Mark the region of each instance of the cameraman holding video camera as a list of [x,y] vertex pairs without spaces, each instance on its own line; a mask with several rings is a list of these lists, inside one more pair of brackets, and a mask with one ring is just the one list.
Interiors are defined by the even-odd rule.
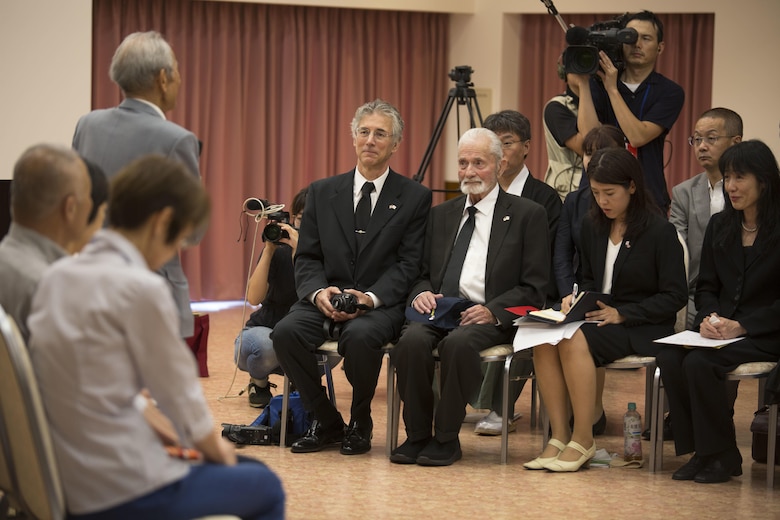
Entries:
[[239,368],[249,373],[251,379],[248,388],[249,405],[256,408],[266,407],[272,398],[268,377],[279,366],[270,337],[273,327],[286,315],[293,303],[297,300],[293,267],[293,259],[298,243],[298,231],[308,189],[304,188],[293,197],[291,221],[289,214],[268,214],[268,222],[263,232],[264,248],[249,281],[246,294],[247,302],[254,306],[262,303],[260,308],[253,312],[235,342],[235,357]]
[[[625,70],[619,70],[604,50],[599,52],[599,69],[596,73],[599,80],[591,79],[592,100],[600,122],[617,126],[622,130],[628,141],[628,149],[638,158],[643,170],[647,186],[665,216],[668,212],[670,200],[663,170],[664,164],[663,155],[665,138],[681,111],[684,100],[683,87],[654,71],[657,59],[664,50],[663,24],[654,13],[647,10],[624,16],[624,26],[638,31],[638,38],[634,44],[623,44]],[[587,100],[580,98],[580,111]]]

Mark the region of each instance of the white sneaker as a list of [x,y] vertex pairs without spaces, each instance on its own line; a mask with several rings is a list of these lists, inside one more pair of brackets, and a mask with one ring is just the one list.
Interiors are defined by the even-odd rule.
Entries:
[[[502,417],[498,415],[496,411],[491,411],[488,415],[477,423],[474,431],[476,434],[497,436],[502,434]],[[512,432],[516,430],[516,426],[512,420],[509,420],[508,425],[508,431]]]

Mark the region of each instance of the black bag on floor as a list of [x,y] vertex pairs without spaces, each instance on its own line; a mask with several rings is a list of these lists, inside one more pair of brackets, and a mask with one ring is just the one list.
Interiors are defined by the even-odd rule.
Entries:
[[[769,406],[765,407],[755,412],[753,420],[751,424],[751,432],[753,433],[752,448],[752,458],[757,462],[766,463],[767,459],[769,415]],[[780,465],[780,443],[776,443],[775,465]],[[778,417],[778,439],[780,439],[780,414]]]
[[[311,425],[311,421],[310,414],[304,409],[302,401],[297,391],[289,393],[289,408],[287,418],[287,432],[285,445],[289,446],[296,440],[306,433]],[[266,426],[270,428],[270,442],[279,446],[281,434],[281,418],[283,395],[275,395],[260,415],[250,426]]]

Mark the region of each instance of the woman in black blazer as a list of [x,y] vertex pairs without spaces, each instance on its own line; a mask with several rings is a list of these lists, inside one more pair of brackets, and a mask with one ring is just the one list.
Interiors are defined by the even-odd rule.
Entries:
[[780,300],[777,295],[780,284],[780,170],[771,150],[762,142],[754,140],[736,144],[721,156],[719,166],[724,178],[725,206],[722,212],[713,216],[705,233],[700,270],[695,296],[698,313],[695,320],[702,337],[716,339],[746,338],[717,350],[668,347],[656,356],[674,419],[674,436],[677,455],[694,452],[693,457],[673,474],[673,479],[708,483],[723,482],[741,474],[741,457],[736,442],[731,401],[727,398],[726,374],[742,363],[758,361],[777,361],[780,357]]
[[[535,373],[550,419],[552,438],[540,456],[524,465],[527,469],[547,469],[558,472],[575,471],[590,461],[596,450],[591,424],[596,400],[596,368],[631,354],[654,355],[658,349],[652,340],[673,333],[676,312],[686,304],[687,287],[682,248],[674,227],[660,216],[646,192],[641,168],[636,158],[625,149],[612,148],[595,151],[586,171],[594,197],[590,213],[584,221],[581,234],[584,290],[608,293],[612,296],[610,305],[599,302],[599,309],[586,314],[587,318],[601,323],[584,325],[568,340],[562,340],[556,345],[541,345],[534,348]],[[571,401],[574,418],[574,432],[569,427],[568,401]],[[562,309],[566,313],[571,303],[571,294],[562,301]]]

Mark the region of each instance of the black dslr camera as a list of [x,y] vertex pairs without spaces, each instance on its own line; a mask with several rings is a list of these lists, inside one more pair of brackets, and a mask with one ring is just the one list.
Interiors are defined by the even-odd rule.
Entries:
[[341,293],[333,296],[331,299],[331,304],[336,311],[341,311],[350,314],[357,312],[357,310],[366,306],[359,305],[356,296],[350,293]]
[[563,65],[566,73],[595,75],[599,68],[599,51],[604,51],[618,70],[623,70],[625,66],[623,51],[623,44],[635,44],[639,36],[635,29],[624,27],[623,17],[619,17],[613,20],[595,23],[587,29],[583,27],[575,26],[568,29],[566,35],[567,47],[563,55]]
[[289,238],[289,233],[279,226],[280,223],[290,224],[290,216],[289,212],[283,211],[276,211],[278,212],[268,214],[267,217],[268,222],[262,233],[262,240],[271,242],[275,244],[279,244],[281,239],[285,238]]
[[[351,315],[359,310],[370,310],[370,306],[358,303],[358,299],[354,294],[344,292],[332,296],[330,302],[335,311],[341,311]],[[325,319],[323,325],[324,332],[328,338],[335,341],[339,339],[343,323],[334,321],[330,319]]]
[[268,445],[272,444],[271,439],[271,427],[263,425],[255,427],[251,426],[222,423],[222,436],[237,444],[248,445]]

